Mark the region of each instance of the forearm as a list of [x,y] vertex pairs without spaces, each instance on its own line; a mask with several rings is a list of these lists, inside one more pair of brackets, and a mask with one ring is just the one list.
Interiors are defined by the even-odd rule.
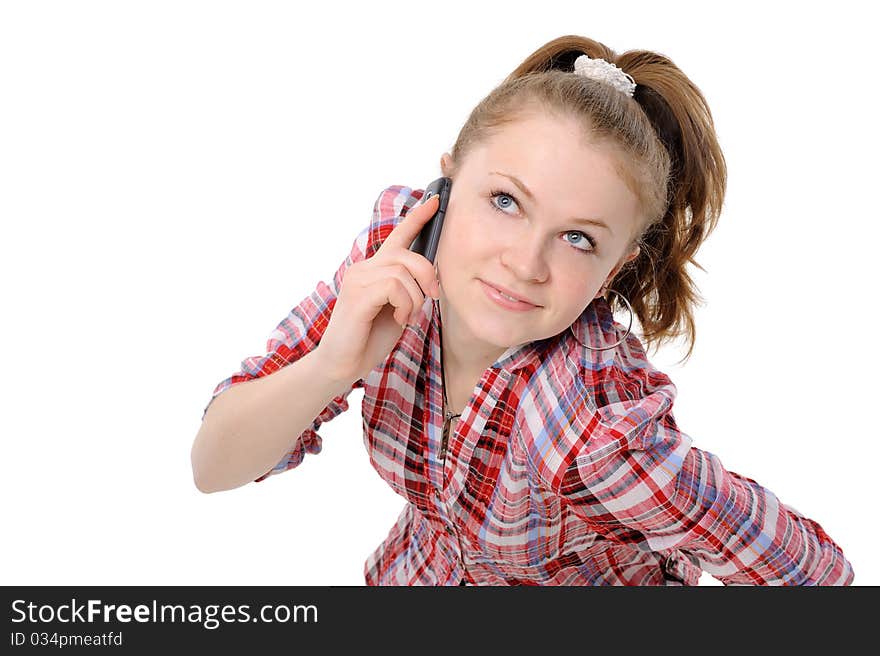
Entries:
[[[725,472],[729,481],[722,493],[727,511],[726,520],[738,527],[737,534],[740,540],[730,542],[728,547],[731,551],[729,563],[712,574],[725,585],[804,585],[833,586],[850,585],[854,577],[853,568],[840,547],[823,529],[819,523],[783,503],[773,492],[751,479],[733,472]],[[730,562],[740,564],[738,571],[730,572]],[[714,469],[722,469],[719,463]]]
[[316,349],[269,375],[235,385],[218,395],[210,404],[194,441],[191,452],[194,481],[198,489],[207,493],[236,488],[254,480],[271,469],[294,446],[296,441],[334,397],[343,395],[349,391],[354,381],[341,381],[328,378],[322,371],[320,349]]

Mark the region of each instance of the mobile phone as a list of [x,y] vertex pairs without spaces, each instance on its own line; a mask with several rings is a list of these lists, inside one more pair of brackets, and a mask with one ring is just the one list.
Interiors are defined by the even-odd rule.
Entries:
[[424,204],[434,193],[440,194],[438,207],[433,217],[426,222],[419,234],[411,244],[410,250],[421,254],[433,264],[436,254],[451,189],[452,180],[448,177],[442,177],[433,181],[426,187],[423,197],[416,206]]

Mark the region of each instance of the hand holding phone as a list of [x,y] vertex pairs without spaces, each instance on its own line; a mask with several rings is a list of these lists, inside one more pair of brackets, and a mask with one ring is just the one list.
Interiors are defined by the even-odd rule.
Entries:
[[399,340],[407,324],[416,321],[428,295],[439,299],[439,284],[432,263],[408,248],[416,239],[429,218],[435,216],[439,200],[426,195],[424,203],[419,203],[408,212],[385,239],[376,253],[364,260],[353,263],[346,271],[329,321],[316,351],[324,372],[333,379],[349,383],[364,377],[386,357]]

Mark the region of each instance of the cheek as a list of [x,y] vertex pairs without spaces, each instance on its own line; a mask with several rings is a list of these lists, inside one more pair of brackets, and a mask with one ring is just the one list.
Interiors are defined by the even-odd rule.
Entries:
[[462,255],[466,253],[471,259],[482,259],[494,257],[509,244],[505,242],[513,237],[510,231],[510,224],[504,222],[504,218],[478,203],[452,216],[451,234],[454,238],[456,251]]
[[587,275],[576,276],[566,276],[560,273],[559,295],[559,297],[563,304],[571,308],[582,310],[588,304],[592,297],[590,293],[594,285]]
[[451,204],[445,217],[440,239],[440,248],[444,257],[441,259],[464,264],[465,260],[470,260],[481,253],[492,250],[493,244],[497,239],[497,234],[478,213],[478,210],[471,208],[453,207]]

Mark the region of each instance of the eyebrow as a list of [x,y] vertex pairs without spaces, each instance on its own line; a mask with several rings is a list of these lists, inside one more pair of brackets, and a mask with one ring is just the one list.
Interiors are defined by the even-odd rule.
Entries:
[[[489,173],[500,175],[511,180],[533,204],[537,204],[536,198],[525,184],[517,178],[515,176],[498,171],[492,171]],[[592,225],[603,227],[613,236],[613,232],[609,226],[603,221],[599,219],[573,218],[571,220],[577,223]]]

